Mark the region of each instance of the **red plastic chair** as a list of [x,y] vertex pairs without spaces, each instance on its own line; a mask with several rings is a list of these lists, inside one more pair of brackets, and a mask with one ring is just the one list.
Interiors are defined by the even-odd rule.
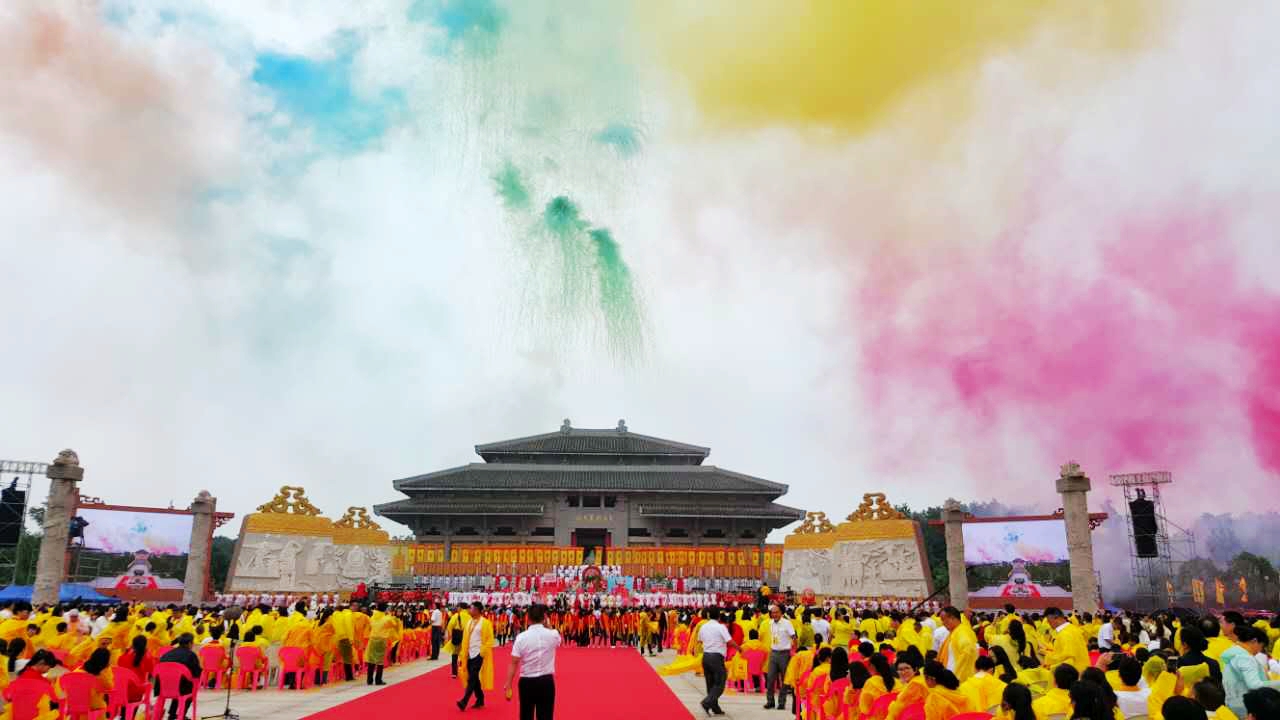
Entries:
[[201,647],[198,654],[200,658],[202,670],[200,687],[205,688],[209,687],[208,681],[212,679],[215,683],[214,687],[220,689],[224,687],[225,678],[226,648],[216,642],[212,642]]
[[894,691],[881,696],[874,701],[865,717],[870,719],[877,720],[884,719],[887,715],[890,704],[897,698],[898,692]]
[[[164,717],[165,702],[177,700],[178,704],[178,718],[186,717],[186,708],[190,706],[192,719],[199,717],[197,707],[198,690],[195,680],[186,666],[175,662],[163,662],[156,665],[154,673],[158,685],[156,698],[151,712],[147,717],[154,718]],[[183,679],[191,683],[192,691],[184,694],[180,691]]]
[[[111,718],[123,717],[129,719],[134,718],[138,709],[142,709],[144,718],[149,717],[148,696],[150,692],[149,684],[138,677],[136,673],[127,668],[117,666],[112,669],[114,680],[114,687],[109,697],[109,704],[108,713]],[[130,690],[137,688],[143,691],[141,700],[134,702],[129,702]]]
[[95,720],[108,717],[107,709],[91,710],[92,692],[98,686],[99,678],[88,673],[78,672],[64,674],[59,680],[59,684],[64,694],[65,706],[62,710],[62,717],[68,720]]
[[[752,650],[744,653],[744,656],[747,663],[747,682],[762,690],[765,686],[765,664],[768,656],[766,652],[762,650]],[[756,682],[756,678],[759,678],[759,683]]]
[[925,712],[923,703],[917,703],[912,705],[905,707],[899,715],[899,720],[925,720]]
[[954,715],[951,720],[990,720],[996,716],[985,712],[967,712]]
[[295,676],[294,688],[299,690],[306,689],[309,685],[307,679],[309,675],[306,662],[306,651],[298,647],[282,647],[279,651],[278,655],[280,662],[277,685],[277,689],[285,689],[285,675],[292,672]]
[[238,647],[235,652],[236,660],[239,666],[237,677],[240,688],[246,690],[257,690],[262,677],[262,671],[258,669],[260,661],[264,658],[259,647],[252,645]]

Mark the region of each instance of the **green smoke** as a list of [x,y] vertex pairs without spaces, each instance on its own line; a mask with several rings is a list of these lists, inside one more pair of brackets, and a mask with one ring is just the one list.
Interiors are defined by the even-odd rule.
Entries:
[[505,208],[509,211],[522,211],[530,209],[530,193],[519,170],[509,159],[493,177],[495,184],[495,189]]
[[629,269],[622,257],[620,248],[608,229],[594,228],[587,232],[595,251],[596,271],[600,305],[611,348],[618,357],[633,357],[643,344],[642,320]]

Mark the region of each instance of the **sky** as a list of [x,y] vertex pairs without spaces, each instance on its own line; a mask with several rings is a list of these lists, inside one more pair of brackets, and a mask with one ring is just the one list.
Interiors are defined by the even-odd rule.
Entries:
[[555,430],[566,417],[579,427],[614,427],[711,447],[710,463],[790,485],[784,503],[844,518],[868,491],[923,508],[953,497],[1054,510],[1058,466],[1076,460],[1094,480],[1093,507],[1104,505],[1109,473],[1167,469],[1176,477],[1164,500],[1175,518],[1280,510],[1280,201],[1277,3],[1243,0],[1225,9],[1190,0],[1097,4],[1042,0],[979,7],[940,0],[554,2],[485,0],[15,1],[0,6],[0,71],[8,93],[0,109],[1,323],[10,344],[0,363],[2,457],[43,461],[74,447],[87,471],[82,492],[119,504],[184,506],[203,488],[240,518],[286,485],[301,485],[326,515],[396,499],[391,480],[475,461],[474,444]]

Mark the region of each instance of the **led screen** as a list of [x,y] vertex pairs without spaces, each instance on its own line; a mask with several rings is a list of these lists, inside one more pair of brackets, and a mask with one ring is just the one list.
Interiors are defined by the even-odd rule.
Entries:
[[76,581],[88,583],[100,593],[130,600],[172,600],[181,598],[189,553],[193,516],[188,514],[82,507],[75,512],[83,533],[82,539],[73,538],[71,548],[71,575]]
[[189,514],[174,514],[83,508],[77,511],[77,515],[89,523],[84,529],[85,548],[111,553],[132,553],[138,550],[145,550],[154,555],[186,555],[189,551],[193,516]]
[[962,525],[970,599],[986,599],[983,605],[989,605],[993,600],[1019,605],[1019,601],[1044,601],[1054,598],[1071,598],[1070,573],[1065,526],[1063,520],[1027,520],[1023,521],[969,522]]

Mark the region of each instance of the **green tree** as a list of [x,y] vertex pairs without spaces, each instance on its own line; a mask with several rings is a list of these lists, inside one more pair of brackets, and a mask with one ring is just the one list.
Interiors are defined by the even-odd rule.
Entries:
[[929,520],[942,520],[942,506],[934,506],[918,512],[903,504],[894,508],[912,520],[920,524],[925,548],[926,559],[935,591],[946,588],[949,583],[949,574],[946,557],[946,546],[944,530],[941,526],[931,526]]
[[231,538],[222,536],[214,536],[210,552],[210,581],[213,592],[224,592],[235,548],[235,540]]
[[1211,584],[1212,579],[1220,575],[1222,570],[1210,559],[1198,557],[1186,561],[1181,564],[1177,573],[1177,581],[1180,592],[1189,588],[1193,579],[1198,579]]
[[1274,588],[1277,583],[1277,575],[1276,570],[1270,561],[1266,558],[1246,551],[1238,553],[1232,560],[1228,570],[1227,584],[1233,588],[1235,582],[1241,577],[1245,578],[1250,589],[1250,598],[1252,603],[1266,603],[1275,593]]

